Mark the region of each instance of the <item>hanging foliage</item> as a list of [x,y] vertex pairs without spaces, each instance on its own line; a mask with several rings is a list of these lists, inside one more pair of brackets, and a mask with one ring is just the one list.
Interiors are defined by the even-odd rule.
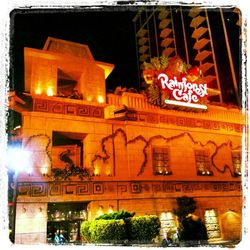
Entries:
[[236,177],[238,177],[237,176],[231,168],[230,166],[226,165],[225,165],[221,168],[218,167],[215,162],[214,159],[218,153],[221,147],[226,146],[228,146],[230,150],[237,149],[241,147],[239,146],[233,149],[232,143],[231,141],[218,145],[214,141],[210,140],[205,143],[203,143],[200,141],[196,141],[193,137],[191,133],[185,132],[179,134],[174,136],[166,137],[162,135],[157,135],[153,136],[148,139],[144,138],[144,136],[140,135],[139,135],[132,139],[128,140],[126,132],[123,129],[119,128],[113,133],[103,138],[101,142],[102,152],[102,154],[96,154],[93,159],[92,162],[92,166],[94,166],[95,161],[99,160],[103,160],[103,162],[107,161],[111,156],[107,149],[106,144],[108,140],[113,139],[119,134],[123,137],[125,146],[135,143],[139,142],[144,142],[145,144],[142,151],[144,158],[144,159],[141,165],[137,174],[137,176],[139,176],[143,174],[145,169],[148,162],[148,155],[147,150],[154,140],[161,139],[165,141],[165,143],[169,143],[170,142],[185,137],[183,136],[187,136],[191,141],[194,145],[198,145],[202,147],[206,147],[208,145],[212,145],[214,148],[214,152],[211,156],[211,161],[212,165],[217,171],[221,173],[225,173],[226,171],[230,171],[231,176]]

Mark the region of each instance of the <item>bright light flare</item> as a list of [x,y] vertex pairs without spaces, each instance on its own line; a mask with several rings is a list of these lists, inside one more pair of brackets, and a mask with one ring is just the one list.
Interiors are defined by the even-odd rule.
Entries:
[[21,148],[9,148],[7,154],[7,162],[8,166],[16,172],[29,171],[30,157],[30,153],[27,151]]
[[97,98],[98,103],[104,103],[104,99],[102,95],[101,97],[100,94]]
[[48,87],[47,90],[47,96],[53,96],[53,88],[52,87]]
[[40,95],[42,94],[42,91],[41,87],[38,86],[35,90],[35,94]]

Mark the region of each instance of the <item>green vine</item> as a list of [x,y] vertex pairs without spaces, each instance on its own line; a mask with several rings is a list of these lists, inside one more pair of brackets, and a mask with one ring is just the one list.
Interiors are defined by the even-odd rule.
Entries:
[[85,178],[89,180],[92,178],[90,172],[87,168],[84,168],[81,166],[70,165],[70,166],[66,164],[65,168],[64,169],[58,168],[52,168],[52,159],[51,154],[48,149],[51,143],[51,139],[48,135],[44,134],[36,134],[38,135],[33,135],[29,137],[24,146],[24,148],[27,147],[30,142],[35,138],[42,137],[46,137],[48,140],[47,144],[46,144],[44,152],[46,153],[50,162],[50,166],[53,178],[56,180],[70,180],[70,177],[73,176],[77,176],[82,180]]
[[30,136],[24,145],[24,149],[27,145],[28,147],[28,145],[31,141],[32,140],[35,138],[39,137],[43,137],[43,136],[47,138],[48,140],[47,145],[46,143],[45,149],[46,155],[47,155],[50,162],[50,168],[52,165],[52,158],[50,153],[48,149],[50,144],[51,144],[51,139],[48,135],[44,134],[36,134],[38,135],[34,135]]
[[[105,155],[103,156],[99,154],[94,156],[93,160],[92,161],[92,165],[94,165],[94,162],[98,159],[102,159],[104,162],[110,158],[110,156],[106,148],[105,144],[109,139],[113,139],[120,133],[123,137],[125,142],[125,146],[129,145],[130,144],[135,143],[138,141],[142,141],[146,144],[145,145],[143,149],[144,160],[137,175],[138,176],[142,175],[145,169],[146,165],[148,161],[148,156],[146,151],[148,147],[152,144],[153,140],[158,139],[162,139],[167,143],[169,142],[180,138],[186,136],[191,140],[193,144],[199,145],[202,147],[204,147],[210,144],[212,144],[215,148],[215,152],[212,154],[211,159],[212,166],[220,173],[225,173],[227,169],[228,170],[230,171],[231,176],[236,177],[234,172],[233,172],[229,166],[225,165],[223,169],[218,168],[215,163],[214,159],[217,154],[219,150],[222,146],[228,145],[228,143],[222,143],[222,144],[218,146],[214,141],[210,140],[205,143],[203,143],[200,141],[196,141],[189,132],[184,132],[178,135],[167,137],[160,135],[156,135],[151,137],[147,140],[141,135],[137,136],[133,139],[129,140],[128,141],[126,133],[123,129],[119,128],[113,133],[103,138],[101,142],[102,152]],[[229,145],[230,143],[231,150],[233,150],[232,146],[232,142],[230,140]]]

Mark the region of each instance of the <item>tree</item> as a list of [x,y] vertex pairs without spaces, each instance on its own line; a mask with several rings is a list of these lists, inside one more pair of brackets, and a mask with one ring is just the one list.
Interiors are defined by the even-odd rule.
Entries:
[[207,244],[207,238],[208,240],[207,232],[206,228],[202,220],[196,216],[192,215],[195,211],[197,207],[196,202],[193,198],[184,196],[182,197],[176,198],[178,207],[173,211],[176,216],[177,214],[178,218],[180,227],[179,228],[179,240],[182,241],[186,242],[192,246],[199,244]]
[[192,198],[190,197],[184,196],[176,199],[178,207],[177,209],[174,209],[174,214],[177,215],[180,221],[180,222],[184,219],[190,214],[194,213],[197,207],[196,205],[196,201]]

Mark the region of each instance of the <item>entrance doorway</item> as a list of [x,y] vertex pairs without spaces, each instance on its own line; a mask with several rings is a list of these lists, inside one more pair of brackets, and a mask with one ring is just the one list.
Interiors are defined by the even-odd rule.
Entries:
[[47,242],[50,243],[59,244],[76,243],[80,242],[81,238],[80,233],[80,228],[81,222],[87,220],[87,213],[86,211],[87,207],[87,203],[48,203],[48,211],[47,234]]

